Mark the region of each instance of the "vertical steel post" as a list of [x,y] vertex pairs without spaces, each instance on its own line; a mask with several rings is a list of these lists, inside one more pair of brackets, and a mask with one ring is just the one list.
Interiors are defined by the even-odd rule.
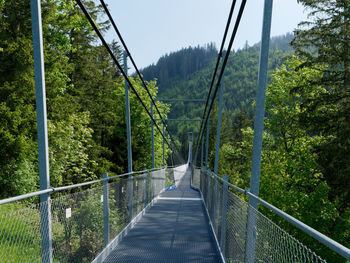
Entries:
[[208,117],[207,125],[206,134],[206,145],[205,160],[205,170],[207,170],[209,166],[208,165],[208,158],[209,142],[209,135],[210,121],[210,117]]
[[[153,200],[153,199],[155,195],[154,196],[155,191],[155,187],[154,183],[155,185],[154,181],[155,181],[153,176],[153,172],[154,174],[156,171],[152,171],[151,174],[151,200]],[[156,176],[158,176],[158,172],[157,170],[157,174]]]
[[[108,245],[110,237],[109,217],[109,203],[108,184],[108,180],[104,180],[103,183],[103,206],[104,224],[104,245],[105,247]],[[106,173],[103,174],[103,179],[108,179],[108,174]]]
[[226,251],[226,237],[227,221],[226,223],[227,217],[227,211],[228,205],[227,207],[228,201],[228,175],[224,175],[223,180],[224,181],[223,186],[223,194],[222,209],[222,213],[221,232],[221,236],[220,243],[221,251],[224,257],[225,257]]
[[[152,168],[155,168],[155,154],[154,149],[155,151],[154,140],[154,125],[152,119],[151,122],[151,128],[152,144]],[[153,104],[151,100],[150,109],[150,110],[152,118],[153,118]]]
[[[132,154],[131,133],[130,113],[129,92],[128,83],[126,79],[125,80],[125,95],[126,115],[127,136],[127,141],[128,161],[128,172],[131,173],[132,171]],[[129,206],[130,222],[133,218],[133,178],[132,174],[129,174],[128,178],[129,190]],[[124,65],[124,71],[127,76],[127,53],[124,49],[123,53]]]
[[[34,66],[35,80],[36,102],[37,124],[38,143],[39,161],[40,190],[44,190],[50,188],[49,162],[48,147],[47,121],[46,102],[45,79],[43,46],[42,31],[41,6],[40,0],[31,0],[32,35],[33,40]],[[45,194],[40,196],[41,207],[40,211],[41,219],[42,252],[42,263],[53,262],[52,253],[52,237],[51,214],[51,203],[49,194]]]
[[[259,195],[259,185],[261,162],[261,158],[263,133],[265,106],[265,98],[267,77],[268,63],[269,47],[272,12],[273,0],[265,0],[264,5],[264,9],[260,55],[259,64],[258,87],[257,93],[256,114],[254,126],[254,135],[252,159],[252,166],[250,184],[250,192],[257,196]],[[245,256],[245,263],[253,263],[255,258],[256,228],[256,214],[255,209],[258,209],[258,202],[254,199],[250,198],[249,201],[250,206],[254,208],[248,210],[248,215]]]
[[221,127],[222,119],[223,101],[223,91],[224,87],[223,84],[223,80],[220,84],[219,97],[219,107],[217,125],[216,146],[215,163],[214,168],[214,172],[217,176],[218,174],[219,154],[220,146]]
[[203,168],[204,154],[204,136],[202,136],[201,147],[201,166],[200,164],[201,170]]
[[129,219],[130,221],[128,222],[131,222],[133,218],[133,179],[132,175],[129,175],[128,178],[129,192],[128,190],[129,194]]
[[212,193],[212,220],[214,231],[216,227],[216,199],[217,183],[217,179],[215,175],[213,178],[213,181],[214,185],[212,187],[213,192]]
[[[129,90],[128,85],[128,83],[126,79],[125,80],[125,97],[126,113],[126,117],[127,137],[127,142],[128,162],[128,171],[129,173],[132,172],[132,152],[131,133],[130,113]],[[128,68],[127,65],[127,53],[124,49],[123,53],[124,63],[124,71],[126,74],[127,75]]]
[[147,178],[148,176],[147,171],[148,170],[144,169],[144,198],[143,196],[144,202],[144,209],[147,205],[147,184],[148,186],[147,181],[148,181]]
[[[162,142],[163,151],[163,161],[162,164],[163,162],[163,167],[165,167],[165,141],[163,136],[163,144]],[[164,122],[163,124],[163,135],[164,137],[165,135]]]
[[206,169],[208,183],[207,184],[207,195],[208,193],[207,200],[208,200],[207,203],[208,212],[210,213],[211,209],[211,201],[213,201],[209,199],[210,197],[211,192],[211,188],[209,187],[211,183],[211,171],[210,167],[207,171]]
[[193,138],[193,133],[191,132],[188,133],[189,143],[189,149],[188,158],[188,162],[191,166],[193,161],[192,158],[193,160],[192,156],[192,152]]

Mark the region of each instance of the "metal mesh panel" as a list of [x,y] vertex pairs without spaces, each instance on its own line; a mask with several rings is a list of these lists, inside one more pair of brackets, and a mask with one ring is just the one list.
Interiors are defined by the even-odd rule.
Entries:
[[201,170],[197,168],[195,168],[193,169],[192,178],[192,183],[194,187],[199,188],[200,188],[200,178]]
[[47,210],[47,202],[41,204],[33,205],[23,209],[9,212],[0,216],[0,256],[1,262],[41,262],[41,242],[40,219],[40,211]]
[[165,187],[165,169],[163,169],[161,170],[154,171],[151,173],[152,181],[152,189],[153,197],[157,196]]
[[[53,262],[90,262],[103,250],[105,241],[104,232],[105,226],[104,221],[105,216],[103,186],[99,183],[96,187],[83,191],[56,197],[48,201],[0,214],[0,262],[42,262],[43,257],[48,259],[52,253]],[[130,181],[128,177],[108,184],[108,217],[109,238],[108,242],[114,239],[126,226],[130,221],[130,197],[132,197],[132,204],[133,218],[141,212],[153,198],[163,191],[166,186],[174,185],[174,174],[172,170],[163,169],[135,176]],[[47,232],[43,232],[45,236],[41,237],[41,216],[45,221],[51,212],[52,250],[46,255],[42,255],[42,240],[50,240]],[[132,194],[129,193],[132,188]]]
[[147,204],[146,200],[145,199],[145,192],[147,181],[146,183],[147,177],[147,176],[145,173],[144,175],[140,175],[133,178],[133,218],[137,215],[144,209]]
[[226,237],[225,239],[226,243],[225,256],[233,262],[244,262],[245,246],[246,237],[247,219],[247,210],[248,206],[246,202],[235,195],[232,192],[228,192],[227,204],[226,225]]
[[[229,191],[226,192],[227,198],[224,198],[225,188],[222,183],[202,171],[200,179],[200,187],[215,233],[223,254],[227,262],[245,262],[246,253],[253,253],[254,262],[289,262],[326,262],[305,246],[247,203],[236,195]],[[251,217],[256,221],[255,247],[246,248],[248,212]]]
[[165,187],[169,187],[174,185],[175,183],[174,173],[174,169],[172,168],[167,168],[165,171]]
[[109,219],[110,235],[109,242],[122,231],[129,222],[130,215],[129,214],[129,202],[128,193],[129,179],[125,179],[114,182],[108,184],[109,196]]
[[102,187],[96,187],[91,189],[63,196],[51,200],[52,216],[52,221],[53,229],[52,233],[53,243],[53,258],[58,260],[60,262],[88,262],[94,259],[95,255],[99,253],[103,249],[104,243],[103,228],[104,230],[103,215],[103,200]]

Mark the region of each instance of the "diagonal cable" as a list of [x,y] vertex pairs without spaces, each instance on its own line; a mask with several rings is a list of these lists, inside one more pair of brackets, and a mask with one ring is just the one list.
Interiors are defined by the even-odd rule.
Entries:
[[[228,59],[231,52],[232,46],[239,26],[243,13],[247,0],[242,0],[242,1],[237,17],[233,31],[231,37],[223,63],[218,78],[214,92],[207,115],[205,119],[204,125],[201,128],[196,144],[196,148],[198,148],[199,144],[199,143],[202,139],[204,131],[204,128],[207,124],[210,113],[212,109],[213,103],[215,99],[224,71],[227,64]],[[207,98],[208,100],[209,98],[209,93]]]
[[[213,86],[216,76],[219,65],[222,55],[223,50],[227,35],[230,25],[236,2],[236,0],[233,0],[230,11],[227,21],[225,29],[223,38],[221,44],[221,45],[217,59],[216,64],[212,78],[209,90],[206,101],[205,107],[202,118],[204,121],[206,111],[212,90]],[[202,120],[201,125],[204,124],[202,123],[204,122]]]
[[172,149],[167,139],[164,135],[154,119],[148,110],[146,106],[139,95],[131,82],[126,74],[123,70],[120,64],[115,56],[98,28],[86,9],[81,0],[76,0],[77,3],[80,7],[86,17],[91,25],[110,55],[125,79],[126,80],[138,99],[156,127],[164,139],[168,146]]
[[[227,21],[225,28],[224,35],[222,40],[220,49],[218,55],[215,68],[213,74],[209,90],[206,101],[205,107],[203,113],[202,120],[201,122],[199,136],[201,133],[202,129],[204,129],[203,125],[203,121],[204,121],[208,104],[212,90],[217,73],[218,68],[220,63],[221,57],[222,59],[222,54],[227,35],[231,22],[233,14],[235,8],[236,0],[233,0],[231,6],[231,7]],[[196,146],[197,146],[199,142],[197,138]]]
[[99,0],[102,5],[110,21],[124,48],[133,65],[135,69],[137,74],[141,80],[142,84],[151,100],[153,105],[154,105],[157,112],[166,130],[169,135],[171,140],[173,140],[173,137],[168,128],[166,123],[155,102],[138,68],[126,44],[118,28],[115,23],[113,18],[110,13],[107,6],[104,1],[105,0]]

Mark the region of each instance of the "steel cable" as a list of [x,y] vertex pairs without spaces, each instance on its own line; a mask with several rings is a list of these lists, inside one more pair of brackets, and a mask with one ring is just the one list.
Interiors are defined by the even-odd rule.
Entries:
[[[236,0],[233,0],[230,11],[227,21],[225,29],[223,38],[221,44],[221,45],[217,59],[216,64],[212,78],[209,90],[207,97],[205,106],[202,118],[203,121],[205,119],[205,115],[210,97],[215,79],[216,75],[219,65],[222,55],[223,48],[226,41],[227,34],[230,26],[232,17],[234,10],[236,2]],[[202,120],[201,125],[202,127],[203,122]]]
[[173,141],[173,137],[167,126],[167,125],[154,100],[139,70],[127,46],[119,30],[114,21],[114,20],[109,11],[106,4],[105,4],[104,0],[100,0],[100,2],[106,13],[111,23],[123,46],[135,69],[137,74],[141,80],[142,84],[151,100],[153,105],[154,105],[156,110],[159,115],[160,119],[161,119],[164,126],[170,137],[171,141]]
[[235,38],[245,7],[247,0],[242,0],[242,1],[237,17],[233,31],[231,37],[227,50],[221,69],[216,85],[214,92],[207,115],[205,119],[204,125],[202,125],[200,130],[199,135],[197,138],[196,147],[196,152],[199,145],[199,141],[201,141],[203,136],[204,130],[204,128],[207,124],[210,113],[212,109],[213,103],[215,99],[224,72],[232,47]]
[[137,98],[140,102],[145,110],[160,133],[169,147],[173,149],[170,145],[167,139],[164,135],[149,111],[134,87],[130,80],[126,74],[115,56],[98,28],[85,7],[81,1],[82,0],[76,0],[77,3],[81,9],[96,33],[104,46],[107,50],[110,55],[118,68],[118,69],[122,74],[125,79],[126,80],[133,91]]

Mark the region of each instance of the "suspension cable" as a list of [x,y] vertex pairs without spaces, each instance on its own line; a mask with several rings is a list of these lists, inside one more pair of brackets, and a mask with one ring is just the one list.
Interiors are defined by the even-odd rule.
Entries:
[[137,74],[141,80],[142,84],[151,100],[153,105],[154,105],[157,112],[165,128],[169,135],[171,140],[173,140],[173,137],[167,126],[167,125],[154,100],[142,76],[130,52],[118,28],[115,23],[113,18],[109,11],[107,6],[104,1],[105,0],[99,0],[102,5],[110,21],[124,48],[133,65],[135,69]]
[[110,48],[100,31],[97,27],[95,23],[89,14],[87,10],[81,1],[82,0],[76,0],[77,3],[81,9],[91,25],[98,36],[102,43],[105,47],[115,63],[119,70],[122,74],[125,79],[126,80],[145,110],[158,130],[169,147],[172,149],[167,139],[164,135],[149,111],[134,87],[132,83],[127,75],[124,71],[117,59]]
[[210,105],[203,127],[202,125],[200,131],[196,144],[196,148],[198,148],[199,144],[199,143],[202,139],[204,132],[205,126],[207,125],[211,110],[214,103],[215,98],[220,85],[221,80],[223,76],[224,71],[227,64],[228,59],[231,52],[232,46],[239,26],[247,0],[242,0],[242,1],[237,17],[233,31],[231,37],[223,63],[221,69],[216,85]]
[[[222,55],[223,50],[227,35],[231,22],[232,17],[234,10],[236,2],[236,0],[233,0],[231,6],[230,12],[228,17],[224,33],[224,35],[222,40],[220,49],[218,55],[215,68],[213,74],[209,90],[207,97],[205,106],[202,118],[203,121],[205,118],[205,116],[208,104],[212,90],[213,86],[216,76],[219,65]],[[202,120],[201,124],[202,127],[203,122]]]

